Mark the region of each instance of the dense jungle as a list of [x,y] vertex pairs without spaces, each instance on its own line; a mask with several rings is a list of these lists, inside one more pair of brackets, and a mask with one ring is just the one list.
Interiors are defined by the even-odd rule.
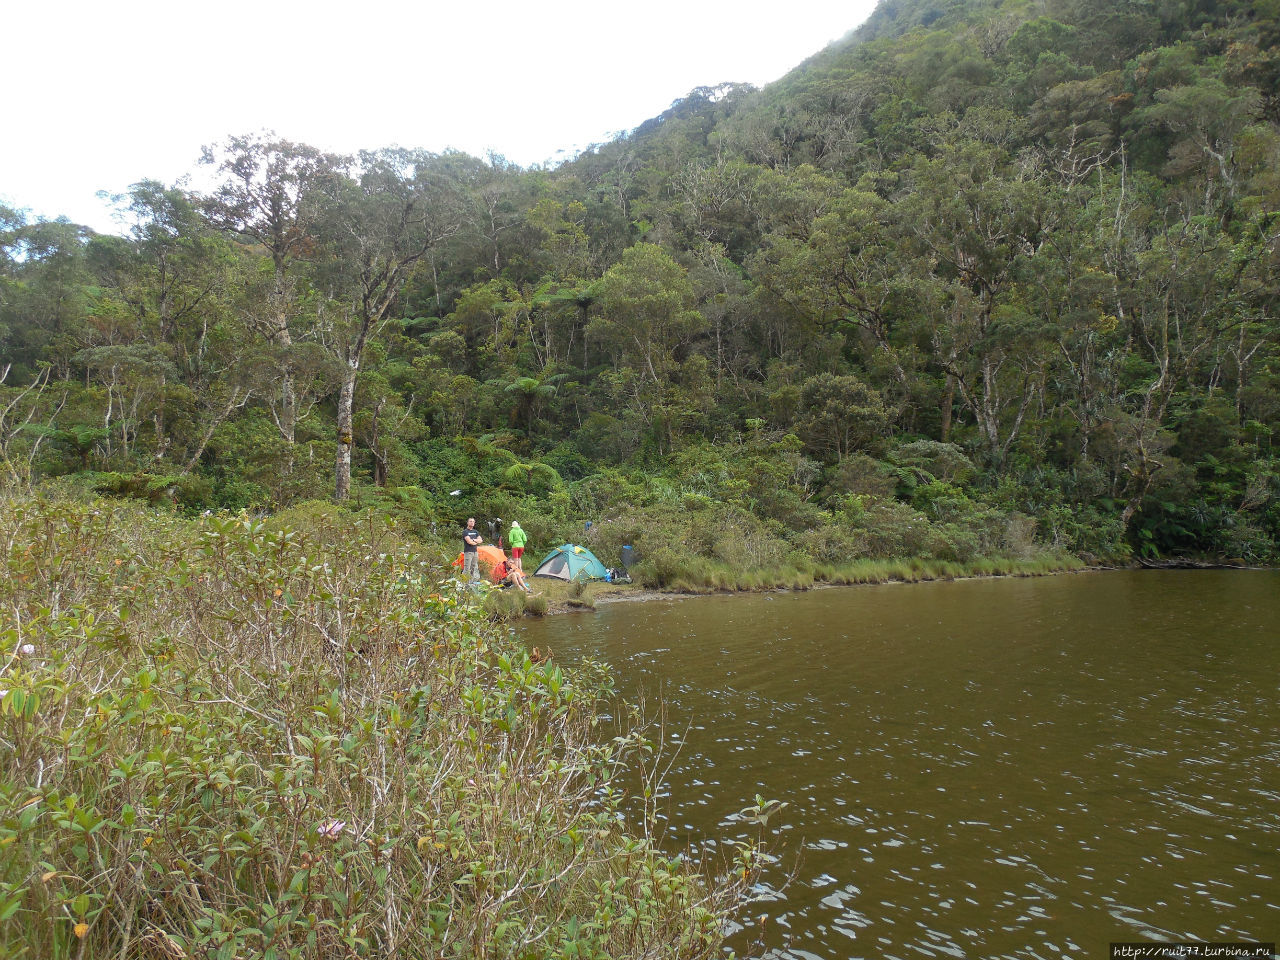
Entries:
[[1129,562],[1273,564],[1280,553],[1280,327],[1280,0],[884,0],[867,23],[763,89],[729,83],[697,88],[649,121],[558,166],[523,169],[501,158],[383,147],[341,157],[264,131],[212,138],[183,183],[138,182],[117,198],[119,236],[0,207],[0,956],[36,958],[623,957],[718,958],[772,859],[760,840],[786,802],[757,795],[707,853],[670,849],[660,832],[666,756],[661,707],[623,706],[609,666],[536,656],[482,603],[448,568],[465,517],[521,522],[534,555],[565,540],[586,544],[609,566],[631,545],[639,584],[685,592],[1051,570]]
[[612,565],[622,543],[635,545],[645,583],[695,587],[783,569],[822,579],[852,561],[907,557],[960,565],[999,558],[1046,563],[1192,557],[1250,563],[1274,561],[1280,532],[1280,483],[1272,435],[1280,423],[1277,359],[1277,239],[1280,235],[1280,10],[1274,0],[885,0],[866,24],[764,89],[731,83],[695,89],[660,116],[555,168],[520,169],[501,158],[387,148],[339,157],[262,132],[213,141],[196,164],[206,190],[142,180],[117,199],[125,236],[0,210],[0,453],[9,480],[146,500],[191,514],[223,508],[269,511],[325,497],[398,515],[425,537],[468,516],[519,518],[536,546],[582,539]]

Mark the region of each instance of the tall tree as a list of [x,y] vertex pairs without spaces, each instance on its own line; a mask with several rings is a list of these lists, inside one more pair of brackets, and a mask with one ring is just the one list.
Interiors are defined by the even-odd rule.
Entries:
[[271,262],[269,287],[257,308],[246,313],[251,324],[272,349],[279,383],[279,403],[272,407],[280,434],[291,447],[295,443],[299,404],[294,354],[295,327],[301,320],[306,288],[293,267],[315,256],[318,225],[327,212],[347,161],[341,157],[264,133],[232,137],[221,144],[203,148],[202,163],[214,166],[222,181],[204,201],[205,212],[214,225],[240,235],[260,246]]
[[[135,336],[168,359],[175,379],[161,379],[151,414],[155,435],[155,458],[164,459],[175,440],[179,450],[186,444],[186,470],[192,469],[216,427],[236,409],[248,403],[246,335],[227,298],[238,261],[230,242],[211,229],[185,191],[153,181],[141,181],[115,202],[135,218],[131,241],[100,237],[91,245],[90,257],[105,282],[135,317]],[[189,436],[171,435],[171,417],[196,419]]]
[[85,255],[93,233],[89,229],[63,220],[30,222],[13,211],[0,211],[0,249],[4,283],[0,288],[0,344],[4,349],[3,360],[17,364],[16,373],[34,375],[41,361],[53,364],[55,378],[64,379],[70,375],[72,355],[83,346],[83,326],[91,295],[91,276]]
[[323,225],[324,260],[315,274],[315,281],[325,293],[328,305],[324,342],[343,364],[336,416],[337,439],[334,497],[344,501],[350,494],[355,385],[367,345],[393,317],[393,307],[407,278],[417,264],[460,227],[461,214],[456,181],[444,173],[438,156],[430,153],[395,148],[360,154],[354,178],[342,180],[335,189]]
[[656,386],[662,386],[675,361],[675,351],[705,328],[705,320],[693,307],[693,290],[686,271],[662,248],[653,244],[638,244],[625,252],[620,262],[606,273],[599,284],[599,316],[588,326],[588,332],[614,354],[616,361],[628,360],[636,364],[642,375]]
[[916,165],[914,191],[895,211],[917,244],[920,256],[916,271],[927,291],[919,302],[935,306],[930,320],[934,361],[952,380],[977,423],[990,464],[1001,465],[1018,436],[1030,407],[1042,388],[1047,344],[1037,319],[1028,312],[1019,288],[1022,270],[1035,270],[1033,261],[1053,226],[1052,192],[1048,181],[1037,169],[1014,165],[1006,150],[966,138],[949,147],[936,159],[921,160]]

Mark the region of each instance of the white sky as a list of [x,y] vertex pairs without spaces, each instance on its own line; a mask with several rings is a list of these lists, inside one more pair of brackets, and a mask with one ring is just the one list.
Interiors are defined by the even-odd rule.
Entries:
[[170,182],[196,170],[200,145],[261,129],[336,152],[395,145],[441,150],[453,147],[482,157],[489,148],[526,167],[635,127],[696,87],[730,81],[765,85],[864,22],[876,0],[551,0],[517,3],[510,0],[366,0],[360,3],[305,0],[11,0],[5,4],[6,144],[0,145],[0,200],[46,218],[63,215],[101,230],[119,230],[96,191],[120,192],[143,177]]

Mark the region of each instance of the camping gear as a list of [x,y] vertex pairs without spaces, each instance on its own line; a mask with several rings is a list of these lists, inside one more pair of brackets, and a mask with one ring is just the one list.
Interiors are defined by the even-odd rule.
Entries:
[[543,559],[534,572],[534,576],[552,577],[568,581],[595,580],[606,580],[609,572],[600,561],[587,548],[566,543],[553,550]]
[[636,557],[634,549],[632,545],[628,544],[621,547],[620,555],[622,567],[629,571],[630,567],[636,562]]
[[[478,560],[483,575],[490,580],[494,580],[493,573],[495,567],[507,559],[505,553],[497,547],[487,544],[482,544],[477,548]],[[452,566],[461,568],[463,564],[463,553],[459,553]]]

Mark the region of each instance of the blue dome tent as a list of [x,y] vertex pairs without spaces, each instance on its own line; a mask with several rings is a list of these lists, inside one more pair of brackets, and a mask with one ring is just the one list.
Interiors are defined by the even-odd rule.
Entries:
[[604,565],[587,548],[566,543],[550,552],[539,564],[533,575],[556,578],[568,581],[581,580],[607,579],[608,572]]

